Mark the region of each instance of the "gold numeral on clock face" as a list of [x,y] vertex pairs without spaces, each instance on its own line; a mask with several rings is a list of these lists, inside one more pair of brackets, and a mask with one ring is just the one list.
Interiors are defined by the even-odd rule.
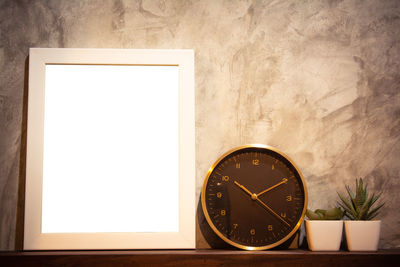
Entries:
[[221,215],[224,216],[226,215],[226,211],[222,209],[220,212]]
[[290,202],[291,200],[292,202],[292,197],[293,196],[290,195],[286,196],[286,201]]
[[237,169],[240,168],[240,163],[236,163],[236,165],[235,165]]
[[273,226],[272,225],[268,225],[267,227],[268,231],[272,231],[273,230]]
[[234,223],[233,226],[234,229],[237,229],[238,225],[237,223]]
[[217,198],[221,198],[222,197],[222,193],[221,192],[217,192]]
[[282,214],[281,212],[281,217],[286,218],[286,213],[284,211]]
[[227,181],[225,182],[229,181],[229,176],[222,176],[222,181]]
[[252,162],[252,164],[256,166],[259,165],[259,159],[253,159]]
[[254,228],[250,230],[250,234],[253,235],[255,235],[256,232]]

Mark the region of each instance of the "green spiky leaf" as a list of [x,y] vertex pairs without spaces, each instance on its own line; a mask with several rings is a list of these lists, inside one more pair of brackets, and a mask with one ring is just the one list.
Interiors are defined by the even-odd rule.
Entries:
[[379,205],[377,208],[371,210],[372,207],[380,197],[381,193],[376,195],[373,193],[371,197],[368,197],[368,186],[361,177],[360,179],[356,179],[356,190],[354,194],[348,185],[345,186],[348,196],[348,198],[346,198],[338,192],[338,195],[341,201],[342,202],[338,202],[339,206],[343,208],[346,215],[348,217],[352,220],[370,220],[377,216],[380,209],[384,204]]
[[371,220],[377,216],[379,212],[377,212],[381,209],[380,208],[384,206],[384,203],[383,203],[368,213],[366,220]]
[[342,202],[343,203],[338,202],[338,203],[347,213],[352,215],[356,213],[356,210],[355,210],[351,200],[346,199],[346,198],[339,193],[337,193]]

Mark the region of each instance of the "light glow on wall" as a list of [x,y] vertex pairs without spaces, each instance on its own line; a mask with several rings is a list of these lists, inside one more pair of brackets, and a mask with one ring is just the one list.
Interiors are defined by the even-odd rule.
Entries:
[[134,66],[112,65],[46,65],[43,170],[42,227],[42,233],[147,232],[176,232],[179,228],[179,198],[178,153],[179,149],[178,120],[178,102],[179,66]]

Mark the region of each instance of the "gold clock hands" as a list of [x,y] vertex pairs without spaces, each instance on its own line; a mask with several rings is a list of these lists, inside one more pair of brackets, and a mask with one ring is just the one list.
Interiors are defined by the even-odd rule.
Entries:
[[240,184],[236,181],[234,181],[234,183],[248,194],[250,195],[253,200],[254,200],[258,197],[257,196],[255,193],[251,193],[246,187]]
[[[269,206],[259,199],[258,200],[257,194],[253,193],[252,193],[244,186],[240,184],[236,181],[234,181],[234,184],[241,188],[243,190],[248,194],[251,196],[252,200],[256,200],[257,201],[261,204],[270,212],[278,218],[284,223],[290,226],[290,224],[288,223],[281,217],[269,207]],[[278,186],[277,184],[276,186]]]
[[278,186],[287,182],[288,181],[287,178],[283,178],[282,181],[272,186],[257,194],[257,198],[258,197],[263,194],[273,189],[274,188],[278,187]]
[[260,199],[256,198],[256,200],[266,208],[267,208],[268,212],[269,211],[278,218],[284,223],[290,227],[290,224],[287,222],[280,216],[275,212],[266,204],[262,201]]

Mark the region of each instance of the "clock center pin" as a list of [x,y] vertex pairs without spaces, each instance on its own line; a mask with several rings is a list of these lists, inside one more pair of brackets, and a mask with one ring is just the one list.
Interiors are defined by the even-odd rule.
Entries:
[[252,201],[253,200],[256,200],[257,198],[257,194],[253,193],[251,196]]

